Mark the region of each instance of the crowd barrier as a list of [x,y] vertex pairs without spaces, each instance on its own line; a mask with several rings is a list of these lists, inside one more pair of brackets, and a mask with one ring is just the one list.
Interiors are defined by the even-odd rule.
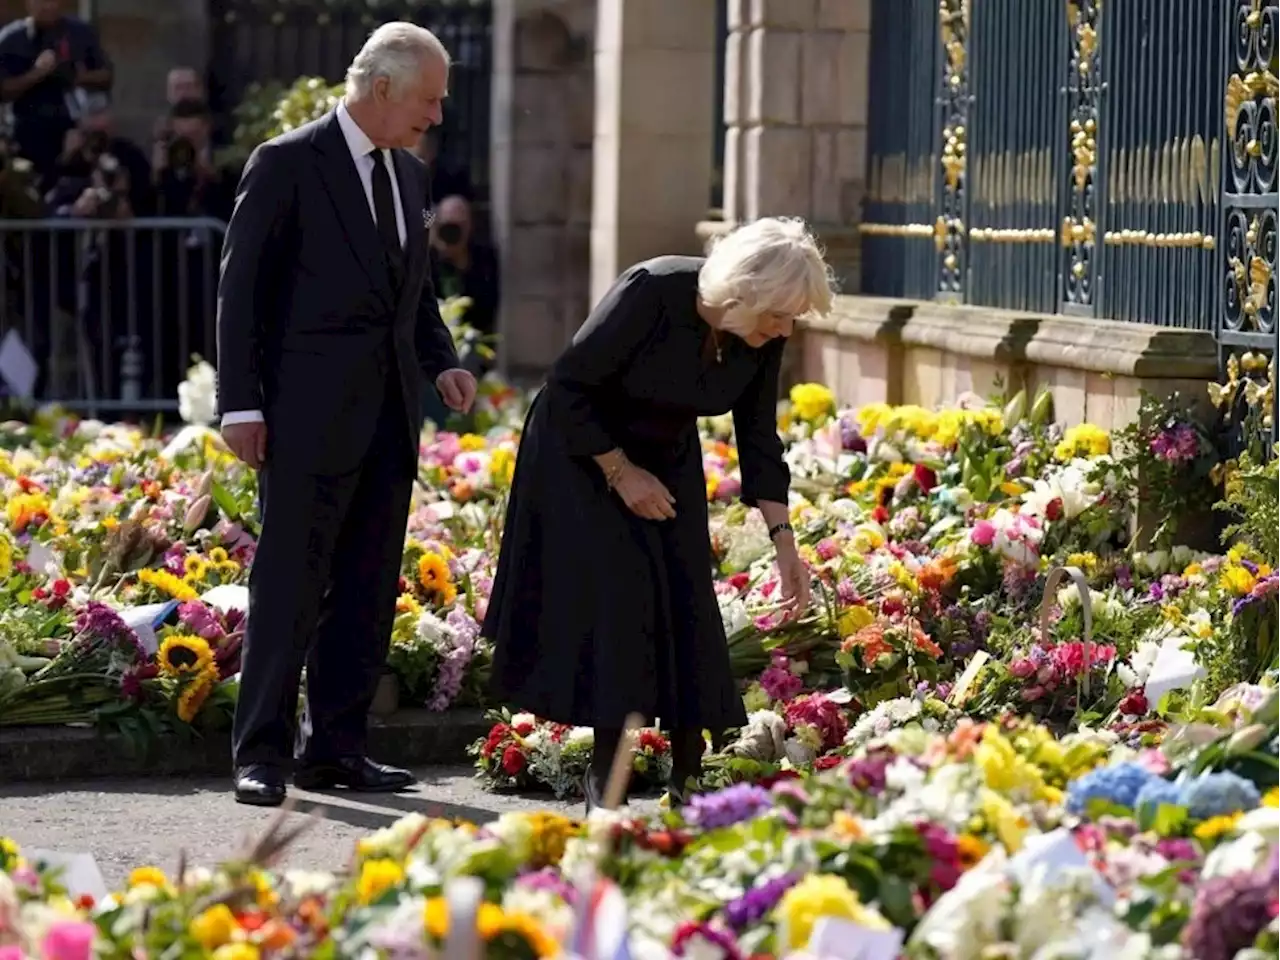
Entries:
[[214,358],[217,281],[225,223],[214,218],[180,218],[0,220],[0,248],[4,263],[0,275],[0,338],[15,330],[39,367],[33,399],[64,406],[90,416],[161,413],[177,410],[177,385],[184,379],[193,355]]

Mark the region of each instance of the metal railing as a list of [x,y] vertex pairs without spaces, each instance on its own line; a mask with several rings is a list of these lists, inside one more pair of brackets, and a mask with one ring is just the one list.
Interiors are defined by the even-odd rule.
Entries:
[[[873,0],[868,192],[862,225],[864,289],[872,293],[1115,319],[1217,333],[1224,317],[1240,312],[1225,287],[1267,287],[1260,262],[1251,281],[1229,282],[1240,270],[1230,257],[1248,266],[1244,237],[1275,233],[1262,207],[1275,208],[1277,4],[1247,0]],[[1273,336],[1274,287],[1262,302],[1244,305],[1262,319],[1256,332]],[[1229,218],[1222,211],[1224,195],[1249,192],[1245,213]],[[1274,269],[1274,242],[1260,258]]]
[[40,366],[35,399],[62,405],[90,415],[173,411],[177,409],[177,385],[185,378],[193,353],[214,359],[216,299],[221,246],[226,224],[212,218],[137,218],[116,220],[76,219],[0,220],[0,336],[15,329]]

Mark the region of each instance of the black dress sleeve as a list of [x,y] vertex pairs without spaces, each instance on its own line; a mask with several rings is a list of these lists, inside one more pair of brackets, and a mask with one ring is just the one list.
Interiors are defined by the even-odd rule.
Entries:
[[742,481],[742,501],[750,506],[757,506],[760,500],[787,504],[790,482],[790,472],[784,460],[783,446],[777,431],[777,407],[781,361],[786,341],[780,338],[761,348],[764,352],[758,371],[732,408]]
[[655,330],[661,310],[657,284],[643,267],[637,265],[624,273],[596,306],[567,349],[556,362],[548,379],[546,399],[550,406],[550,416],[562,432],[570,454],[574,456],[594,456],[608,452],[619,445],[609,432],[600,414],[599,400],[603,389],[620,373]]

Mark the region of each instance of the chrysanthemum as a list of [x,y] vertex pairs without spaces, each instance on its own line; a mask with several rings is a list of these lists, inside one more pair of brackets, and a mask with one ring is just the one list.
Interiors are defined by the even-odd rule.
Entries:
[[170,677],[177,677],[198,674],[208,669],[213,663],[213,653],[207,641],[202,637],[186,634],[174,634],[164,639],[157,654],[157,660],[161,673]]

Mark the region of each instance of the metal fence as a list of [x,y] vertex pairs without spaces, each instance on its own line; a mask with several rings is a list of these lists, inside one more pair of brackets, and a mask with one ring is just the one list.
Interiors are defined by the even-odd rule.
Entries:
[[1274,342],[1274,318],[1277,5],[1254,0],[873,0],[868,193],[863,222],[864,285],[867,292],[1125,320],[1224,333],[1223,343],[1236,343],[1247,328],[1252,346]]
[[480,203],[488,201],[492,55],[492,0],[212,0],[208,0],[210,25],[210,85],[225,108],[239,102],[250,83],[291,82],[302,76],[320,76],[333,83],[340,82],[351,59],[375,27],[393,20],[411,20],[433,30],[450,52],[453,62],[450,79],[450,94],[441,131],[441,156],[469,171]]
[[216,296],[224,223],[208,218],[139,218],[130,220],[0,220],[3,268],[0,272],[0,337],[15,329],[40,366],[35,396],[94,416],[122,412],[163,412],[177,409],[177,385],[184,379],[194,353],[214,359]]

